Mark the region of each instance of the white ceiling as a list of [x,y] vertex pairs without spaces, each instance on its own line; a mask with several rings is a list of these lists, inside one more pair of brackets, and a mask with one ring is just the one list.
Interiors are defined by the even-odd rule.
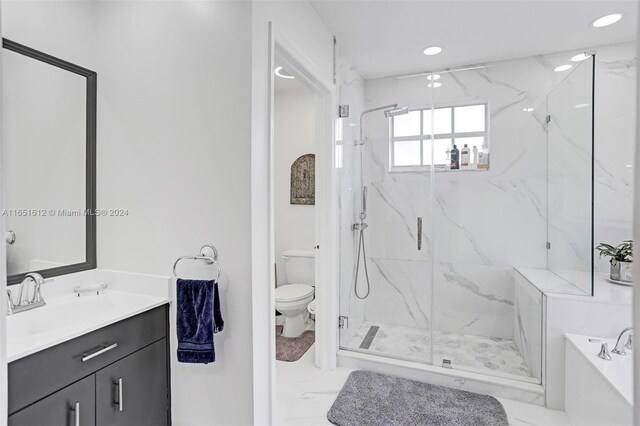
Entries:
[[[310,0],[326,24],[336,35],[345,55],[365,79],[452,67],[599,46],[636,39],[637,5],[636,0],[472,0],[374,1]],[[589,24],[598,17],[615,12],[623,13],[622,21],[608,27],[594,28]],[[439,55],[426,56],[421,53],[424,48],[436,45],[445,48]]]

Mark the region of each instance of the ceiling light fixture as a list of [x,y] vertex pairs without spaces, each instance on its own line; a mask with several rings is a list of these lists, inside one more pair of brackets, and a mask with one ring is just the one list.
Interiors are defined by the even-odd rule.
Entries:
[[592,22],[591,26],[598,28],[608,26],[613,24],[619,21],[622,17],[622,15],[618,13],[613,13],[615,14],[610,14],[599,18]]
[[576,62],[582,61],[587,59],[592,56],[591,55],[586,53],[581,53],[576,55],[571,58],[571,61]]
[[283,70],[284,71],[282,66],[279,66],[275,68],[274,72],[278,77],[286,79],[295,79],[295,76],[291,75],[283,74]]
[[430,81],[435,81],[440,79],[442,77],[438,74],[431,74],[427,76],[427,79]]
[[442,86],[442,83],[436,82],[432,83],[429,83],[428,86],[430,88],[437,88]]
[[554,69],[555,72],[562,72],[568,70],[572,68],[572,65],[566,64],[567,65],[562,65],[558,66],[555,68]]
[[523,108],[523,111],[526,112],[533,112],[534,110],[534,108],[528,107],[527,108]]
[[587,103],[579,103],[581,104],[576,104],[575,107],[577,109],[588,107],[591,104]]
[[423,50],[423,54],[429,56],[436,55],[442,52],[442,47],[436,46],[431,46],[433,47],[429,47]]

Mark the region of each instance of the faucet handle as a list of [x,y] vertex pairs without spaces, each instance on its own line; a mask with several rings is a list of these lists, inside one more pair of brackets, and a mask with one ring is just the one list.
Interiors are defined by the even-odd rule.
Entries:
[[628,336],[628,338],[624,346],[625,346],[625,348],[632,350],[633,348],[633,335],[631,332]]
[[610,360],[612,359],[609,352],[608,348],[608,344],[606,341],[598,339],[594,339],[590,338],[588,342],[596,343],[600,343],[601,345],[600,351],[597,356],[602,359],[606,360]]
[[13,301],[11,291],[8,289],[6,290],[7,294],[7,314],[10,315],[12,314],[15,307],[15,305]]

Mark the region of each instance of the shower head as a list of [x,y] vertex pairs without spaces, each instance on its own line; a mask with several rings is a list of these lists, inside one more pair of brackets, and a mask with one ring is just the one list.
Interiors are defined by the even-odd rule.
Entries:
[[409,108],[407,107],[395,107],[395,108],[387,110],[384,111],[385,117],[390,118],[390,117],[394,117],[400,115],[408,114],[409,112]]

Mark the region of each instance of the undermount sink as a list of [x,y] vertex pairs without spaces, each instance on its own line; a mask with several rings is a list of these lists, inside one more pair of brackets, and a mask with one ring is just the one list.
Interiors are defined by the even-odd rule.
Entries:
[[59,301],[28,311],[11,315],[7,319],[7,338],[23,338],[28,337],[33,338],[40,334],[45,334],[54,330],[58,331],[67,327],[76,325],[88,316],[95,316],[107,314],[114,309],[116,304],[112,301],[97,297],[69,297]]

